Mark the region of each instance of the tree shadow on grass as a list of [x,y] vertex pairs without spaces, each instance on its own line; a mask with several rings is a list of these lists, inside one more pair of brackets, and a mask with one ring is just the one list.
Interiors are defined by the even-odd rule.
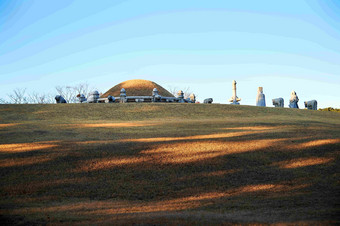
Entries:
[[315,133],[315,131],[297,132],[292,126],[277,132],[280,126],[275,126],[271,129],[262,131],[230,127],[233,131],[226,133],[216,131],[226,125],[220,125],[208,133],[194,133],[178,139],[154,135],[155,140],[146,140],[149,136],[120,140],[112,140],[74,141],[64,140],[56,142],[57,146],[14,152],[7,150],[0,153],[2,162],[1,171],[2,182],[1,187],[1,206],[3,215],[22,215],[34,221],[44,220],[56,223],[61,221],[72,222],[72,219],[81,222],[102,222],[103,217],[128,222],[148,221],[164,219],[199,222],[201,214],[214,222],[281,222],[339,220],[336,215],[339,202],[338,182],[340,142],[335,139],[337,134],[330,135],[331,131]]

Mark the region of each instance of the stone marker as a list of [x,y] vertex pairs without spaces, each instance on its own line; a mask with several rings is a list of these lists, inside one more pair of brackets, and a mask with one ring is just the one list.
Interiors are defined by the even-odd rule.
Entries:
[[298,103],[299,99],[298,96],[297,96],[295,91],[293,91],[292,90],[291,95],[289,102],[289,108],[300,108],[298,107]]
[[90,93],[87,101],[89,103],[98,103],[99,96],[99,92],[98,91],[94,91]]
[[266,107],[265,96],[263,93],[263,87],[258,87],[258,91],[256,99],[256,106],[261,106]]
[[281,98],[272,99],[272,102],[275,107],[282,107],[283,109],[284,105],[284,99],[280,97]]
[[239,105],[239,103],[237,102],[241,101],[241,98],[238,98],[236,94],[236,84],[237,84],[235,80],[233,80],[232,85],[232,96],[230,100],[228,101],[233,103],[230,104],[234,104]]
[[317,110],[317,101],[315,100],[311,100],[309,101],[305,101],[304,103],[306,108],[310,110]]
[[211,104],[213,102],[213,98],[208,98],[204,100],[204,103],[207,104]]
[[55,98],[57,104],[60,103],[67,103],[65,99],[60,95],[57,95]]
[[127,101],[126,95],[126,91],[123,87],[120,92],[120,103],[126,103]]
[[179,90],[177,94],[178,102],[179,103],[184,103],[185,102],[184,99],[184,94],[182,90],[180,90],[180,92]]

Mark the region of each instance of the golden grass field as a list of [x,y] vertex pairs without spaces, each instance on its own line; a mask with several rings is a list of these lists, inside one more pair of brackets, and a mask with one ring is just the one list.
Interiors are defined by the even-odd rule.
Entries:
[[0,207],[1,225],[20,224],[24,225],[45,224],[51,225],[126,224],[251,224],[274,223],[311,225],[318,224],[340,224],[339,175],[340,134],[340,113],[291,109],[265,108],[248,106],[189,104],[132,104],[7,105],[0,105],[0,135],[1,203]]

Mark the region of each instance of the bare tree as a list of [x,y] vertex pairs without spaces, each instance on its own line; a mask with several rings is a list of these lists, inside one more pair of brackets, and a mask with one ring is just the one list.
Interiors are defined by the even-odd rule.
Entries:
[[73,88],[75,87],[69,86],[59,86],[55,87],[59,95],[63,96],[64,99],[69,103],[73,103],[77,102],[77,97],[76,99],[77,91]]
[[8,104],[8,102],[2,98],[0,98],[0,104]]
[[52,100],[52,97],[51,99],[49,94],[40,94],[36,92],[35,92],[28,94],[27,101],[28,99],[28,103],[37,104],[42,104],[53,103],[54,101],[54,96]]
[[56,102],[55,97],[55,95],[50,93],[48,95],[47,93],[46,99],[46,103],[55,103]]
[[183,89],[178,89],[177,87],[173,87],[169,86],[168,88],[169,92],[175,96],[177,96],[179,91],[182,90],[184,94],[184,98],[186,99],[189,98],[192,93],[192,90],[191,92],[190,87],[186,87]]
[[90,89],[89,84],[85,82],[86,83],[81,83],[74,86],[57,86],[56,89],[59,95],[63,96],[68,103],[76,103],[77,101],[77,95],[80,94],[84,94],[88,99],[89,92],[92,90],[96,90],[94,88]]
[[8,98],[9,97],[11,101],[9,102],[16,104],[24,104],[28,103],[27,98],[25,95],[26,95],[26,88],[17,88],[15,89],[14,89],[12,94],[8,94]]
[[89,85],[86,81],[85,83],[81,83],[77,85],[76,85],[73,87],[77,93],[78,94],[83,94],[87,97],[89,93]]

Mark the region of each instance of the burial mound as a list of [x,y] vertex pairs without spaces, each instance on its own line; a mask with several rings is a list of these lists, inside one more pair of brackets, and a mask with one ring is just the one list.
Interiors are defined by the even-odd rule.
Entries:
[[147,80],[137,79],[133,79],[135,80],[128,80],[118,84],[110,89],[104,93],[101,97],[104,98],[110,95],[115,97],[120,96],[120,92],[122,88],[125,88],[127,96],[150,96],[152,95],[152,91],[155,87],[159,91],[159,95],[167,97],[175,97],[172,94],[161,86],[154,82]]

